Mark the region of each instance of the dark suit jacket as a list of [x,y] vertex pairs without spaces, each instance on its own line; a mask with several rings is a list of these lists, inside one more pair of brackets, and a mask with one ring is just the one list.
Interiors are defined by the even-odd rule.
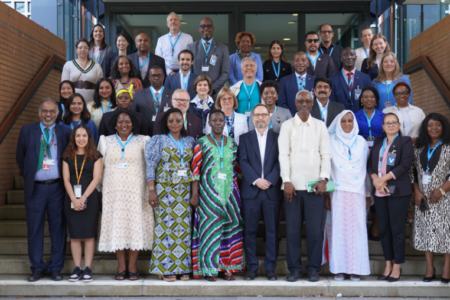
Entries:
[[[153,96],[149,88],[144,88],[144,89],[137,91],[134,96],[133,102],[130,109],[133,111],[138,112],[144,114],[147,120],[153,124],[153,117],[156,113],[155,102],[154,104]],[[171,103],[173,91],[166,88],[164,88],[163,95],[161,96],[158,108],[158,112],[164,112],[164,107],[172,107],[172,103]]]
[[334,75],[335,73],[334,64],[333,59],[329,56],[328,55],[319,53],[319,56],[316,62],[316,64],[315,69],[313,66],[311,60],[309,66],[307,69],[307,73],[315,77],[315,78],[319,77],[323,77],[328,78]]
[[[239,137],[239,154],[238,152],[239,165],[243,173],[241,185],[241,197],[244,199],[251,199],[255,198],[261,189],[252,183],[261,177],[262,171],[261,157],[258,140],[256,135],[259,134],[256,130],[252,130]],[[283,199],[283,195],[281,191],[281,187],[280,166],[278,158],[278,134],[268,129],[267,137],[264,161],[264,178],[272,184],[265,192],[268,199],[275,201],[279,201]]]
[[[166,89],[170,89],[168,90],[174,91],[177,89],[181,89],[180,72],[180,71],[175,74],[171,75],[167,77],[164,85]],[[193,88],[193,84],[195,80],[197,77],[197,75],[191,71],[190,76],[188,82],[187,90],[190,96],[191,101],[196,95],[196,93]]]
[[[343,104],[331,101],[329,101],[327,112],[327,117],[326,126],[329,127],[338,114],[340,114],[345,108]],[[321,120],[321,112],[316,99],[314,103],[313,107],[311,111],[311,116],[319,120]]]
[[[328,49],[327,49],[320,43],[319,48],[319,53],[323,53],[320,50],[322,50],[324,54],[327,54],[333,59],[335,74],[336,74],[341,70],[342,66],[341,58],[341,54],[343,50],[343,47],[339,45],[332,43],[333,48],[332,46]],[[330,51],[332,55],[329,55]]]
[[[396,187],[393,197],[400,197],[407,196],[412,194],[412,186],[409,171],[414,158],[414,150],[412,140],[410,137],[406,136],[402,137],[398,136],[389,148],[389,152],[396,151],[396,158],[393,166],[386,165],[386,173],[392,172],[396,178],[387,182],[387,185],[395,185]],[[379,158],[379,154],[383,144],[383,138],[377,138],[374,143],[374,145],[370,153],[368,161],[368,171],[369,175],[374,174],[378,174]],[[374,188],[373,192],[375,192]]]
[[361,72],[362,72],[370,76],[371,81],[373,81],[378,75],[379,69],[377,64],[375,64],[374,68],[371,68],[367,69],[368,63],[367,64],[368,60],[367,58],[363,60],[361,67]]
[[[38,122],[22,126],[17,144],[16,155],[16,161],[19,167],[21,173],[24,179],[24,192],[26,197],[32,197],[33,193],[35,177],[39,155],[41,139],[41,134],[40,123]],[[56,124],[55,131],[57,140],[58,166],[61,184],[63,187],[62,168],[62,161],[61,156],[69,142],[70,137],[72,130],[63,126]]]
[[[280,91],[277,104],[278,106],[286,108],[290,110],[293,117],[297,113],[297,109],[295,105],[295,97],[299,90],[299,89],[296,77],[296,72],[290,75],[283,78],[280,82]],[[315,77],[308,74],[306,76],[306,81],[304,86],[304,90],[313,91],[314,87],[314,81]]]
[[330,100],[333,101],[338,102],[344,105],[346,109],[351,110],[355,113],[359,111],[361,107],[359,99],[355,99],[355,90],[359,87],[360,91],[365,87],[372,86],[372,83],[368,75],[356,70],[354,77],[353,84],[353,88],[351,92],[351,98],[349,95],[349,89],[345,79],[344,78],[341,71],[329,78],[332,82],[332,91],[330,96]]
[[155,65],[159,65],[163,70],[164,76],[167,77],[165,64],[165,60],[161,57],[153,53],[150,54],[149,64],[147,72],[145,78],[141,78],[141,73],[139,70],[139,58],[138,51],[134,53],[127,56],[132,60],[132,61],[136,69],[138,74],[137,75],[138,77],[141,81],[143,85],[143,88],[147,88],[150,86],[149,75],[149,71],[151,67]]
[[[203,136],[203,132],[201,119],[194,115],[190,113],[186,113],[187,121],[187,135],[193,137],[195,141],[196,140]],[[157,114],[156,119],[154,123],[153,130],[153,135],[157,135],[161,134],[160,127],[160,125],[164,112],[161,112]]]
[[[107,113],[103,114],[101,121],[99,125],[98,134],[100,136],[102,135],[107,136],[112,135],[116,133],[115,124],[111,125],[111,120],[116,112],[117,111],[107,112]],[[139,123],[139,127],[138,134],[143,135],[152,136],[152,123],[148,117],[141,113],[133,112],[135,115]]]
[[270,80],[272,80],[278,82],[284,77],[288,75],[292,74],[293,70],[291,64],[289,63],[284,62],[280,60],[281,63],[280,70],[279,78],[276,77],[274,69],[273,70],[272,59],[271,61],[265,62],[263,65],[263,72],[264,74],[263,81]]

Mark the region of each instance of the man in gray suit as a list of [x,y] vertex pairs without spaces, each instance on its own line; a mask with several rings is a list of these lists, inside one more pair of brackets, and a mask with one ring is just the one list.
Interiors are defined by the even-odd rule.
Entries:
[[213,34],[214,30],[213,21],[209,18],[205,17],[200,22],[199,31],[201,35],[201,40],[195,42],[188,45],[186,48],[194,53],[194,61],[193,70],[195,74],[201,75],[205,75],[211,78],[213,89],[210,94],[218,93],[225,84],[229,77],[230,67],[229,52],[227,46],[219,43],[213,39]]
[[332,88],[332,81],[324,77],[319,77],[314,79],[314,94],[316,97],[316,101],[314,101],[313,107],[311,111],[311,116],[317,119],[324,121],[327,127],[329,127],[337,115],[341,113],[345,108],[343,104],[333,101],[329,100]]
[[172,107],[171,101],[173,92],[170,89],[164,88],[163,84],[165,78],[164,74],[165,70],[159,65],[155,65],[150,68],[148,77],[150,84],[150,88],[145,88],[140,90],[135,93],[132,105],[131,110],[141,113],[149,120],[152,122],[152,127],[156,117],[157,113],[165,111]]

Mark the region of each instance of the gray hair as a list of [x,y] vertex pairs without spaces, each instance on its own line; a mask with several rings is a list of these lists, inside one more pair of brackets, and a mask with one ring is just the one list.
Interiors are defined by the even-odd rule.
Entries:
[[[180,89],[176,89],[173,93],[172,96],[172,100],[174,99],[173,96],[174,94],[179,93],[187,93],[189,95],[188,91],[184,89],[178,88]],[[190,99],[190,96],[189,97]]]
[[249,56],[251,57],[244,57],[241,61],[241,67],[242,69],[243,65],[246,61],[250,61],[254,63],[256,67],[257,65],[256,61],[253,57]]
[[174,12],[170,12],[167,16],[166,21],[167,22],[169,17],[172,15],[176,15],[178,18],[179,20],[179,18],[178,14]]
[[295,97],[296,100],[301,93],[305,93],[309,95],[308,96],[312,99],[310,100],[314,100],[313,93],[307,90],[303,89],[298,92],[297,93]]
[[259,107],[263,107],[267,110],[268,114],[270,114],[269,109],[270,108],[266,107],[268,106],[262,103],[259,103],[255,105],[253,109],[253,114],[255,111],[255,109]]
[[55,104],[56,108],[56,113],[59,114],[59,107],[56,101],[53,99],[49,97],[45,97],[40,101],[39,106],[39,110],[38,108],[39,113],[41,112],[42,104],[46,102],[51,102]]

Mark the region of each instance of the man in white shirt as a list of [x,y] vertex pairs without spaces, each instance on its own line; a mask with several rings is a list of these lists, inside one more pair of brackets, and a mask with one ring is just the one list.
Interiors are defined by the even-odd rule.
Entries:
[[175,12],[171,12],[167,17],[167,26],[169,29],[169,33],[160,37],[157,42],[155,54],[161,56],[165,61],[166,71],[168,75],[172,75],[178,72],[180,68],[178,61],[178,54],[183,50],[187,49],[187,45],[193,42],[193,38],[188,34],[181,32],[180,28],[181,22],[178,16]]
[[[295,102],[298,112],[294,117],[282,124],[278,141],[279,147],[280,175],[282,179],[285,199],[285,208],[287,235],[286,255],[288,268],[290,272],[286,281],[294,282],[301,278],[302,270],[301,247],[303,216],[306,224],[307,245],[308,263],[306,267],[309,281],[316,281],[320,279],[318,273],[321,269],[324,208],[326,188],[331,169],[331,153],[329,136],[325,123],[310,116],[314,101],[312,94],[308,91],[302,90],[296,94]],[[307,193],[307,182],[319,182],[311,188],[316,192]]]

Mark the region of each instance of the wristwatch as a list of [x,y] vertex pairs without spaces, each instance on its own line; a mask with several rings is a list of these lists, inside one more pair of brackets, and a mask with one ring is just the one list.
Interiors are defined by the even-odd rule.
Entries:
[[319,179],[322,181],[326,181],[324,182],[328,183],[329,179],[325,177]]
[[441,188],[439,188],[440,191],[442,195],[443,196],[447,193]]

